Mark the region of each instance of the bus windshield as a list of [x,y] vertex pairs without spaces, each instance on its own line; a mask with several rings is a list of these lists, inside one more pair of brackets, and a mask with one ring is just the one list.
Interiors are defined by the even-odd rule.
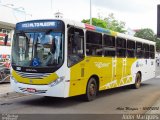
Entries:
[[12,53],[12,65],[16,66],[27,67],[33,67],[37,68],[46,67],[57,67],[62,65],[63,61],[63,43],[64,35],[60,32],[55,32],[51,30],[49,30],[45,32],[22,32],[16,34],[13,42]]

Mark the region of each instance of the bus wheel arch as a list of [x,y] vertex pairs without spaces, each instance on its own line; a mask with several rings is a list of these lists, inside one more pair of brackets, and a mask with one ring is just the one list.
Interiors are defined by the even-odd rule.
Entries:
[[142,77],[142,75],[141,71],[138,71],[136,74],[134,87],[135,89],[139,89],[141,85]]
[[97,85],[97,91],[99,91],[99,79],[98,75],[92,75],[88,80],[89,83],[89,79],[93,77],[94,78],[95,78]]
[[86,87],[86,91],[85,98],[86,101],[91,101],[95,99],[99,90],[99,77],[96,75],[92,75],[88,80]]

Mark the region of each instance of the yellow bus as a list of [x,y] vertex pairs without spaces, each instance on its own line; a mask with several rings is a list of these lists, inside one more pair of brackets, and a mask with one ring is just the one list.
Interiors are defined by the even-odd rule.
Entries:
[[97,92],[103,90],[114,88],[127,85],[132,85],[136,88],[140,88],[140,83],[146,80],[153,78],[155,75],[155,42],[150,41],[119,33],[113,31],[90,25],[76,22],[68,20],[52,19],[53,20],[36,20],[21,22],[16,24],[16,28],[12,45],[11,78],[11,84],[14,91],[27,94],[34,94],[44,96],[63,97],[63,98],[80,95],[84,95],[86,100],[90,101],[96,98]]

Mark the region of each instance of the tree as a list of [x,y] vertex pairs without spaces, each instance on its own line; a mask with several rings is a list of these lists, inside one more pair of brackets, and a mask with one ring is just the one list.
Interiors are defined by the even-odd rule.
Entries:
[[156,38],[156,48],[157,52],[160,52],[160,38]]
[[125,22],[116,20],[113,13],[112,13],[107,16],[109,17],[104,18],[104,22],[105,20],[107,24],[106,28],[111,30],[116,31],[121,33],[125,33],[126,32],[125,27]]
[[[92,18],[92,24],[96,26],[103,27],[101,28],[106,28],[107,23],[103,20],[96,18]],[[88,23],[89,24],[90,23],[90,19],[85,19],[87,20],[83,19],[82,22],[84,23]]]
[[146,28],[142,29],[141,29],[136,32],[134,36],[137,37],[149,40],[154,41],[155,41],[155,35],[152,29]]
[[[107,29],[122,33],[125,33],[126,32],[125,27],[125,22],[120,21],[120,22],[117,20],[115,18],[113,13],[112,13],[108,15],[109,16],[103,19],[101,18],[103,17],[96,18],[92,18],[92,24],[95,26],[101,27]],[[83,19],[82,22],[84,23],[88,23],[89,24],[90,19]]]
[[146,29],[140,29],[140,30],[136,32],[134,36],[137,37],[145,39],[156,42],[156,50],[159,51],[160,51],[160,39],[158,38],[157,37],[153,31],[153,30],[149,28],[144,28]]

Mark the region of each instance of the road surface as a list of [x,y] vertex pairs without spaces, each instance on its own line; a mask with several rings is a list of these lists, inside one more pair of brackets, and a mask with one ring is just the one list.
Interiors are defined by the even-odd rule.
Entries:
[[[23,96],[19,97],[11,96],[7,98],[1,98],[0,101],[0,113],[8,113],[19,114],[23,113],[28,114],[77,114],[126,114],[146,113],[147,109],[146,107],[150,107],[157,101],[160,96],[160,76],[157,76],[156,78],[146,81],[143,83],[140,89],[133,89],[129,87],[115,88],[117,89],[107,90],[99,93],[99,94],[95,100],[90,102],[85,102],[80,99],[80,97],[75,97],[63,99],[61,98],[47,98],[40,96],[28,95],[30,96]],[[160,108],[156,108],[157,111]]]

